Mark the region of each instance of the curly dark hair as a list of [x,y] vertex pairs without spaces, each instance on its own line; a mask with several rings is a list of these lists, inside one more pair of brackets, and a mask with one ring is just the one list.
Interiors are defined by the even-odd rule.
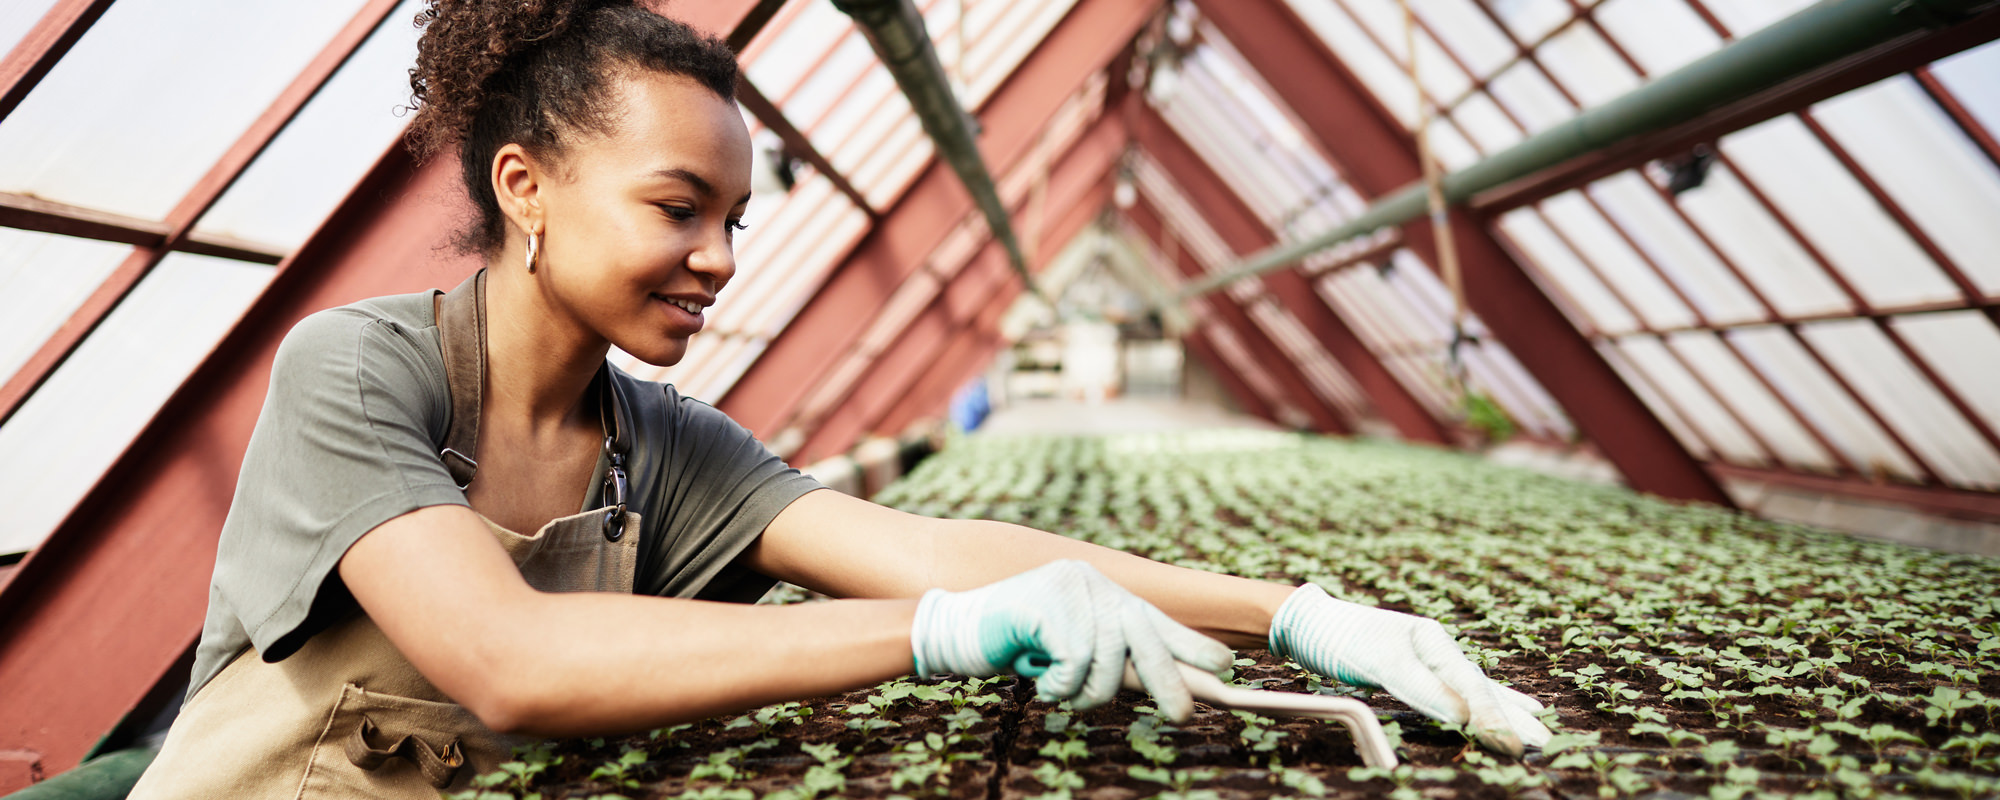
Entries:
[[409,71],[415,116],[407,133],[408,144],[420,160],[457,143],[463,178],[477,217],[472,228],[460,234],[459,249],[491,255],[505,241],[505,222],[487,176],[495,152],[506,143],[518,143],[539,158],[559,159],[569,138],[578,132],[605,132],[612,112],[611,81],[624,68],[687,76],[732,101],[738,72],[735,55],[726,43],[624,0],[431,0],[414,22],[422,31],[415,67]]

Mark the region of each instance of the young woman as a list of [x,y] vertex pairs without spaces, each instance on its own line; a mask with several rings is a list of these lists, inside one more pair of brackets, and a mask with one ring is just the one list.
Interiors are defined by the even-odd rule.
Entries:
[[[455,291],[378,298],[311,315],[283,343],[223,533],[188,702],[134,797],[301,796],[434,797],[503,759],[517,736],[611,735],[862,687],[904,674],[1036,672],[1039,695],[1090,706],[1116,692],[1127,660],[1170,716],[1192,711],[1174,662],[1226,670],[1234,647],[1268,647],[1329,678],[1384,688],[1433,717],[1469,727],[1490,747],[1516,753],[1547,738],[1533,700],[1487,680],[1436,622],[1335,600],[1319,591],[1187,570],[1007,523],[924,519],[827,490],[782,462],[716,409],[608,366],[612,345],[654,365],[675,364],[736,271],[731,242],[749,198],[751,146],[733,97],[737,64],[725,45],[629,3],[573,0],[440,0],[421,15],[412,142],[424,154],[456,146],[475,215],[463,241],[487,266]],[[777,579],[848,600],[793,606],[749,605]]]

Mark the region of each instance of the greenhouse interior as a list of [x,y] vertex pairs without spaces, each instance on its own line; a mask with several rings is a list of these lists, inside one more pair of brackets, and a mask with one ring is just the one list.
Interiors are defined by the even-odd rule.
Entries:
[[[727,416],[776,457],[830,490],[928,520],[999,520],[1192,570],[1322,590],[1347,605],[1433,618],[1491,683],[1527,697],[1546,735],[1496,749],[1472,723],[1453,723],[1377,681],[1337,676],[1291,649],[1239,647],[1219,682],[1188,679],[1192,716],[1130,686],[1103,704],[1052,698],[1030,670],[911,672],[825,691],[589,736],[522,738],[495,764],[414,735],[378,752],[364,718],[340,768],[423,770],[419,795],[459,798],[1739,798],[2000,798],[2000,1],[1938,0],[637,0],[732,50],[751,188],[733,242],[734,274],[676,360],[608,350],[610,370]],[[410,147],[421,0],[0,0],[0,695],[0,796],[121,798],[162,771],[222,583],[225,523],[253,475],[260,415],[286,395],[279,344],[307,316],[374,297],[413,293],[538,279],[532,233],[525,270],[453,246],[474,216],[456,160]],[[838,595],[779,581],[758,604],[839,607]],[[823,665],[790,664],[803,687]]]

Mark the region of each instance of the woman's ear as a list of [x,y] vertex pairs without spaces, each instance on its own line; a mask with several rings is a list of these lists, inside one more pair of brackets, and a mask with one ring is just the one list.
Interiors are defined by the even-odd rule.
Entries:
[[540,233],[544,222],[540,191],[546,174],[519,143],[509,143],[499,148],[494,155],[491,173],[494,194],[500,210],[516,228],[526,233]]

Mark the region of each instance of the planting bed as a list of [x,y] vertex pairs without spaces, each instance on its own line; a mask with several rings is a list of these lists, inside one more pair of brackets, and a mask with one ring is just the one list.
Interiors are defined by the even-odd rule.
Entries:
[[2000,562],[1883,544],[1544,477],[1434,450],[1262,432],[1218,431],[1087,438],[980,438],[959,441],[877,499],[921,514],[1010,520],[1186,566],[1288,582],[1313,581],[1340,597],[1435,617],[1456,630],[1477,664],[1547,704],[1556,741],[1518,761],[1487,754],[1385,695],[1327,685],[1262,651],[1241,652],[1235,680],[1269,689],[1355,693],[1383,716],[1404,764],[1392,773],[1363,769],[1344,730],[1330,722],[1268,720],[1207,709],[1179,727],[1155,717],[1144,695],[1127,691],[1113,705],[1080,713],[1032,700],[1032,687],[1015,679],[890,682],[882,687],[624,739],[556,742],[525,753],[470,795],[569,797],[1150,797],[1737,797],[1746,795],[2000,797]]

